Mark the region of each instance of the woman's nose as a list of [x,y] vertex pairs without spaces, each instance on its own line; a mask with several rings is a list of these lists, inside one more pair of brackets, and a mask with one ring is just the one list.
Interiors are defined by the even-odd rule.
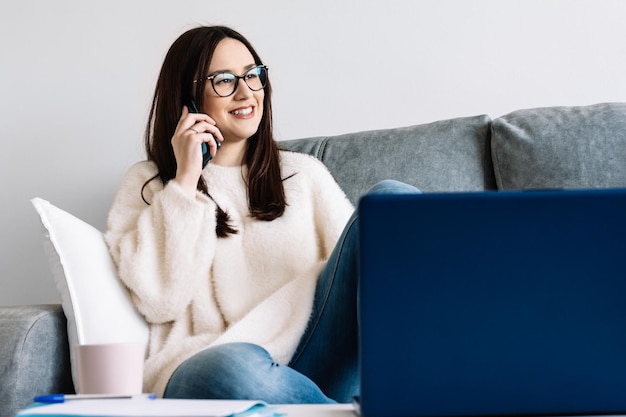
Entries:
[[238,80],[237,78],[237,84],[235,90],[235,96],[243,97],[246,98],[248,97],[253,93],[245,82],[243,78],[239,78]]

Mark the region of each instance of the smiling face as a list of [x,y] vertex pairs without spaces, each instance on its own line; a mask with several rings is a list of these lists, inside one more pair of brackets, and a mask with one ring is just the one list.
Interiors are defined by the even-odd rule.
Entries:
[[[232,143],[246,140],[257,132],[263,113],[263,102],[265,94],[264,89],[253,91],[242,80],[238,78],[235,92],[227,97],[220,97],[214,90],[210,81],[206,83],[204,93],[204,112],[214,119],[224,138],[226,143]],[[242,75],[252,68],[256,66],[254,58],[244,44],[237,40],[231,38],[227,38],[219,42],[214,52],[209,68],[209,76],[221,72],[229,72],[236,75]]]

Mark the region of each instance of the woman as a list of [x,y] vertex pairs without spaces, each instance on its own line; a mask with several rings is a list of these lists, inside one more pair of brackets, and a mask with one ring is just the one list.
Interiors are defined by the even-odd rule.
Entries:
[[[123,283],[129,288],[133,301],[151,328],[145,368],[144,389],[167,397],[196,398],[260,399],[272,403],[308,403],[349,402],[358,391],[356,292],[356,234],[354,208],[323,164],[311,156],[278,150],[272,134],[271,85],[266,67],[245,37],[227,27],[200,27],[182,34],[169,49],[158,80],[145,136],[148,159],[131,167],[116,196],[109,217],[106,238]],[[202,144],[206,144],[213,159],[203,168]]]

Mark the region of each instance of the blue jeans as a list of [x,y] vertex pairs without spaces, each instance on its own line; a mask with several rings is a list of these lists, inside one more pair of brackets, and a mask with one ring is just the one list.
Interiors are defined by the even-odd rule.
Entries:
[[[259,346],[247,343],[231,343],[205,349],[182,363],[169,380],[164,396],[171,398],[255,399],[277,404],[300,403],[321,403],[350,402],[354,396],[359,394],[357,295],[358,279],[358,212],[354,211],[318,280],[310,323],[289,365],[276,364],[266,350]],[[419,193],[415,187],[392,180],[386,180],[375,185],[368,193],[373,194],[394,193]]]

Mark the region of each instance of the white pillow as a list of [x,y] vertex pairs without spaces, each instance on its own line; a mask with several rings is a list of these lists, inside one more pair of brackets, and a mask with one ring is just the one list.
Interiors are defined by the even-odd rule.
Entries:
[[126,289],[117,277],[115,267],[101,232],[92,226],[40,198],[36,198],[30,201],[38,213],[44,228],[44,245],[55,284],[59,292],[64,313],[67,318],[67,323],[72,375],[75,389],[78,383],[75,350],[75,345],[113,343],[148,343],[148,325],[135,308]]

